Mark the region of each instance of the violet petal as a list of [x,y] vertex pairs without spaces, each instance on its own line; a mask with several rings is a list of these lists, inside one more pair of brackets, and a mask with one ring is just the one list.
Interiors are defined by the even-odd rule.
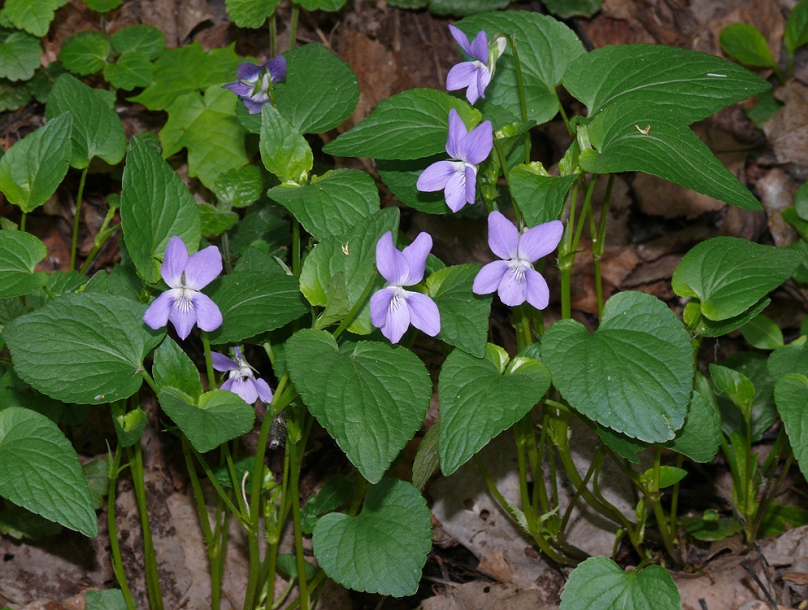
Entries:
[[222,372],[234,370],[238,370],[238,365],[230,358],[217,352],[211,352],[212,365],[215,370]]
[[153,303],[149,307],[144,314],[143,321],[151,328],[156,330],[167,325],[169,314],[174,302],[174,298],[170,291],[166,291],[157,297]]
[[432,237],[427,233],[421,232],[409,246],[405,247],[402,253],[408,264],[408,275],[405,281],[400,285],[407,286],[411,286],[418,283],[423,279],[427,257],[432,247]]
[[563,225],[560,221],[555,220],[529,229],[520,236],[517,255],[520,259],[529,261],[531,263],[549,254],[555,250],[559,243],[563,235]]
[[446,87],[447,91],[454,91],[466,88],[472,84],[477,82],[478,78],[477,73],[477,67],[471,62],[464,62],[454,65],[447,74]]
[[454,212],[456,212],[466,205],[467,201],[466,196],[466,175],[463,169],[464,164],[458,163],[461,169],[453,174],[450,178],[444,190],[444,194],[447,205]]
[[248,81],[256,81],[264,66],[253,64],[249,62],[245,62],[240,64],[237,70],[237,75],[239,80]]
[[197,323],[200,329],[207,332],[215,330],[221,326],[223,320],[222,315],[217,305],[206,295],[200,292],[195,292],[192,297],[193,306],[195,310]]
[[537,309],[542,310],[546,308],[549,303],[549,287],[541,274],[537,271],[533,269],[526,269],[525,276],[527,286],[526,295],[526,299],[528,303]]
[[409,311],[410,321],[414,327],[420,330],[430,336],[436,336],[440,331],[440,314],[437,306],[433,300],[426,295],[415,292],[408,292],[407,297],[407,304]]
[[477,73],[477,89],[480,97],[485,99],[485,90],[490,83],[492,77],[491,73],[486,66],[479,66]]
[[489,60],[489,52],[487,36],[485,30],[480,30],[471,43],[469,56],[472,57],[484,65],[487,65]]
[[465,165],[464,171],[465,175],[465,202],[470,204],[474,203],[476,196],[476,183],[477,167],[470,165]]
[[161,275],[165,282],[172,288],[178,288],[182,286],[182,275],[185,270],[189,258],[186,246],[180,237],[174,236],[170,240],[165,250],[163,263],[161,267]]
[[503,276],[498,289],[498,293],[502,302],[506,305],[511,306],[516,306],[525,302],[526,298],[527,283],[524,274],[516,272],[514,269],[510,269]]
[[443,190],[456,171],[456,162],[448,161],[439,161],[430,165],[422,172],[417,181],[416,187],[419,191],[426,192],[431,192]]
[[264,102],[257,102],[250,99],[246,97],[243,97],[243,103],[249,114],[257,114],[261,113],[263,108]]
[[450,24],[449,26],[450,32],[452,36],[460,47],[463,52],[470,57],[472,54],[472,50],[468,38],[464,32],[455,26]]
[[462,153],[464,149],[464,143],[468,132],[464,123],[455,109],[453,107],[448,114],[448,135],[445,149],[451,158],[456,159],[465,160]]
[[258,393],[253,380],[248,378],[244,379],[239,377],[234,377],[230,390],[240,396],[246,402],[251,405],[258,399]]
[[407,277],[409,273],[409,266],[406,259],[393,243],[392,234],[389,230],[378,240],[376,248],[376,266],[380,273],[390,285],[400,285]]
[[272,391],[267,382],[261,378],[257,378],[254,382],[256,389],[258,393],[258,396],[263,403],[267,404],[271,403],[273,396]]
[[461,150],[461,156],[459,158],[473,165],[477,165],[487,159],[493,147],[493,136],[492,125],[490,121],[484,121],[472,130],[464,140]]
[[222,259],[221,254],[217,247],[213,246],[209,246],[197,252],[189,258],[185,267],[185,286],[192,290],[199,290],[206,286],[222,272]]
[[175,299],[169,313],[169,319],[174,326],[179,337],[184,340],[190,333],[197,320],[197,314],[194,306],[188,306],[179,299]]
[[475,71],[474,78],[470,81],[466,90],[466,97],[469,103],[473,105],[482,97],[482,93],[479,89],[479,82],[478,73],[481,68],[475,65]]
[[386,319],[384,324],[381,328],[382,334],[390,340],[394,344],[399,342],[409,326],[410,322],[410,313],[405,298],[398,297],[391,300]]
[[520,236],[518,230],[513,223],[506,218],[503,214],[497,211],[492,211],[488,217],[488,239],[489,247],[495,255],[504,260],[508,260],[516,258],[518,249]]
[[280,55],[266,62],[265,66],[269,71],[272,82],[277,82],[286,77],[286,58]]
[[235,377],[231,377],[227,379],[227,380],[223,382],[219,389],[227,391],[234,391],[231,389],[235,379],[237,379]]
[[370,302],[370,307],[371,321],[374,326],[378,328],[382,328],[386,322],[391,302],[394,296],[394,292],[389,288],[382,288],[372,295]]
[[493,293],[497,290],[505,273],[509,271],[509,264],[507,261],[499,260],[485,265],[477,275],[474,280],[472,289],[475,294],[482,295]]
[[246,97],[250,95],[254,89],[253,86],[248,85],[238,81],[239,82],[229,83],[222,86],[222,87],[230,90],[240,97]]

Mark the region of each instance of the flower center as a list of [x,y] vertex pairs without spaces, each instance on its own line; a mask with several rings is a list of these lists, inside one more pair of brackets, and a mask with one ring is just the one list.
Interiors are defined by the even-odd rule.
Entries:
[[270,83],[270,75],[268,70],[264,69],[255,81],[246,81],[249,85],[253,86],[253,91],[250,95],[250,97],[253,101],[260,102],[264,102],[270,99],[268,94]]
[[525,281],[525,274],[528,269],[532,268],[532,264],[525,260],[517,258],[514,258],[509,260],[509,266],[510,272],[520,284]]
[[243,360],[239,360],[239,368],[231,371],[229,375],[230,378],[237,378],[242,381],[249,379],[254,379],[254,375],[249,365]]
[[393,297],[388,308],[392,311],[399,310],[402,306],[406,308],[407,295],[407,291],[400,286],[391,285],[386,288],[393,293]]
[[193,299],[198,291],[188,288],[184,286],[173,290],[174,302],[174,307],[184,314],[194,310]]

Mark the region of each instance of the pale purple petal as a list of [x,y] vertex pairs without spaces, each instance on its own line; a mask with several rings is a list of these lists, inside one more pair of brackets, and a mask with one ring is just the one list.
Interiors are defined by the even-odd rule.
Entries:
[[485,121],[472,130],[462,142],[458,158],[473,165],[477,165],[486,159],[489,155],[493,147],[493,136],[492,125],[490,121]]
[[239,96],[243,98],[249,96],[253,91],[254,87],[243,83],[239,81],[235,82],[226,84],[221,87],[230,90]]
[[549,289],[547,284],[542,275],[537,271],[533,269],[528,269],[524,272],[527,285],[526,299],[528,303],[537,309],[542,310],[546,308],[549,302]]
[[379,328],[383,327],[386,321],[391,302],[394,296],[394,292],[389,288],[382,288],[372,295],[370,302],[370,307],[371,321],[374,326]]
[[525,302],[526,296],[527,284],[524,273],[519,273],[512,269],[503,275],[498,289],[498,293],[501,300],[505,305],[512,306],[516,306]]
[[463,144],[468,132],[464,123],[457,112],[453,107],[448,114],[448,135],[445,149],[451,158],[456,159],[462,159]]
[[447,161],[439,161],[430,165],[422,172],[417,181],[416,187],[419,191],[426,192],[431,192],[443,190],[451,178],[457,170],[455,162]]
[[453,212],[457,212],[467,203],[466,186],[466,175],[464,171],[458,171],[453,174],[449,180],[444,190],[444,194],[447,205]]
[[465,197],[466,203],[474,203],[476,196],[476,181],[477,169],[475,166],[467,165],[465,167]]
[[452,67],[447,75],[446,88],[449,91],[459,90],[468,87],[474,83],[476,88],[476,83],[478,79],[477,72],[477,67],[471,62],[462,62]]
[[209,246],[197,252],[189,258],[185,267],[185,286],[192,290],[199,290],[208,284],[222,272],[222,259],[221,254],[217,247],[213,246]]
[[258,393],[258,396],[263,403],[268,404],[272,401],[273,395],[272,391],[267,382],[261,378],[258,378],[254,381],[256,389]]
[[263,108],[264,102],[257,102],[250,99],[244,96],[243,101],[245,107],[248,111],[249,114],[257,114],[261,113]]
[[159,296],[155,300],[149,307],[144,314],[143,321],[150,327],[155,330],[164,327],[168,323],[169,314],[174,302],[174,298],[170,291],[166,291]]
[[237,75],[239,80],[248,81],[256,81],[258,77],[263,69],[263,66],[247,62],[240,64],[237,70]]
[[249,404],[253,404],[258,398],[258,393],[253,380],[248,378],[234,377],[231,385],[228,389],[238,395]]
[[500,260],[486,264],[477,275],[474,280],[473,287],[473,293],[480,295],[489,294],[497,291],[503,277],[509,270],[509,262]]
[[222,372],[236,370],[239,368],[236,362],[235,362],[230,358],[222,354],[215,352],[211,352],[212,365],[215,370]]
[[483,66],[479,66],[477,72],[477,90],[480,97],[485,98],[484,92],[487,87],[490,83],[492,77],[490,72],[487,67]]
[[412,243],[403,249],[402,254],[407,261],[409,272],[407,278],[401,285],[404,286],[411,286],[418,283],[423,279],[427,257],[432,247],[432,239],[430,235],[422,231]]
[[383,335],[389,339],[393,344],[398,343],[408,328],[410,323],[410,312],[405,298],[397,297],[391,300],[386,320],[384,324],[380,329]]
[[176,298],[169,313],[169,319],[174,326],[179,337],[184,340],[190,333],[197,320],[197,313],[194,306],[186,306],[183,300]]
[[504,260],[516,259],[520,238],[518,230],[501,212],[494,211],[489,214],[488,221],[488,240],[489,246],[496,256]]
[[426,334],[435,337],[440,331],[440,314],[436,304],[431,298],[426,295],[415,292],[407,292],[407,304],[409,311],[410,321],[414,327],[420,330]]
[[473,105],[483,96],[483,92],[479,88],[479,78],[478,73],[482,68],[478,66],[474,66],[475,68],[474,78],[470,81],[466,90],[466,97],[469,103]]
[[450,32],[452,36],[463,51],[465,53],[469,56],[473,55],[472,54],[472,50],[468,38],[464,32],[455,26],[450,24],[449,26]]
[[550,222],[539,225],[528,230],[520,236],[517,255],[520,259],[529,261],[531,263],[549,254],[555,250],[559,243],[563,235],[563,225],[558,219]]
[[182,286],[182,274],[185,270],[189,259],[187,249],[182,239],[177,236],[173,236],[170,240],[165,250],[163,263],[161,267],[161,275],[165,282],[172,288],[178,288]]
[[394,285],[400,285],[407,277],[409,273],[409,266],[406,259],[393,243],[392,234],[389,230],[378,240],[376,248],[376,265],[378,270],[388,283]]
[[227,391],[233,391],[232,388],[233,383],[236,378],[228,378],[227,380],[223,382],[219,389]]
[[265,66],[269,71],[272,82],[277,82],[286,77],[286,58],[280,55],[266,62]]
[[222,322],[222,315],[217,305],[205,294],[198,292],[192,296],[193,306],[196,312],[196,318],[199,329],[209,332],[215,330],[221,326]]
[[489,58],[489,53],[487,36],[484,30],[481,30],[475,37],[470,46],[470,51],[469,55],[483,64],[487,66]]

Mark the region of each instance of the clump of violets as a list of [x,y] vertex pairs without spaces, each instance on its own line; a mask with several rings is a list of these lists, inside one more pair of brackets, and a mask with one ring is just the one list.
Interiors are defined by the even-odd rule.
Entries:
[[250,114],[260,113],[264,104],[272,101],[272,83],[278,82],[286,76],[286,59],[282,56],[278,56],[261,65],[257,65],[247,62],[240,64],[237,71],[238,81],[222,85],[242,98],[244,104]]
[[172,322],[180,338],[184,340],[189,334],[194,325],[205,331],[213,331],[222,324],[222,315],[217,305],[206,295],[200,291],[222,272],[222,257],[216,246],[210,246],[190,256],[182,239],[174,235],[166,248],[161,271],[162,277],[170,289],[159,296],[144,313],[143,321],[154,330],[166,326],[168,321]]
[[440,332],[440,313],[434,301],[428,296],[418,292],[404,290],[404,288],[415,285],[422,281],[425,271],[426,260],[432,246],[432,238],[426,233],[420,233],[410,245],[400,252],[393,244],[392,233],[388,231],[378,241],[376,249],[376,266],[387,282],[386,286],[371,297],[370,305],[371,321],[393,344],[398,343],[410,324],[432,337]]
[[254,404],[258,398],[265,404],[271,403],[273,394],[267,382],[259,377],[255,377],[253,368],[246,362],[239,347],[234,347],[235,360],[222,354],[214,352],[211,353],[213,368],[221,372],[229,372],[229,378],[221,385],[220,389],[230,391],[238,395],[249,404]]
[[452,108],[449,114],[448,139],[445,148],[451,159],[436,162],[427,167],[418,178],[416,186],[419,191],[430,192],[443,190],[447,205],[455,213],[467,204],[475,202],[476,188],[477,166],[488,157],[493,147],[493,132],[491,122],[486,120],[469,132],[456,110]]
[[555,250],[559,243],[563,234],[563,224],[556,220],[528,229],[520,235],[518,228],[499,212],[495,211],[488,215],[488,241],[490,249],[503,260],[496,261],[486,264],[474,279],[473,292],[482,295],[496,291],[504,305],[516,306],[526,302],[540,310],[546,308],[549,302],[549,288],[542,275],[533,268],[533,263]]
[[454,66],[447,75],[446,89],[450,91],[460,90],[466,88],[466,96],[469,103],[473,104],[480,98],[485,98],[484,91],[492,79],[495,71],[496,62],[504,51],[508,41],[502,36],[495,37],[489,45],[485,31],[480,31],[470,44],[467,36],[459,28],[449,24],[450,31],[453,37],[465,54],[472,58],[472,62],[463,62]]

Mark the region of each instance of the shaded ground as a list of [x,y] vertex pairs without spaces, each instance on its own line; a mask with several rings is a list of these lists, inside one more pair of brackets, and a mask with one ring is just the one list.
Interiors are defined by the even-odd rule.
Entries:
[[[602,266],[606,296],[621,289],[644,290],[682,309],[670,287],[670,276],[686,250],[709,236],[728,235],[784,246],[798,238],[777,212],[792,203],[794,190],[808,177],[808,64],[805,51],[798,54],[796,77],[778,94],[786,104],[780,116],[759,130],[737,106],[695,126],[696,131],[763,202],[767,212],[750,213],[646,175],[618,175],[610,209],[609,244]],[[413,609],[424,599],[424,609],[542,608],[556,605],[565,574],[546,566],[484,493],[474,496],[460,480],[440,479],[426,490],[431,501],[462,505],[445,524],[435,517],[435,543],[417,597],[398,600],[328,588],[321,608]],[[320,41],[341,56],[356,72],[362,93],[357,110],[341,131],[362,119],[381,100],[413,86],[444,87],[446,72],[460,59],[447,28],[448,19],[386,7],[386,1],[354,0],[337,15],[303,13],[297,42]],[[717,36],[724,26],[737,20],[755,24],[774,48],[780,50],[785,18],[795,0],[607,0],[597,17],[567,22],[590,47],[632,42],[657,42],[719,54]],[[763,608],[764,593],[749,571],[759,574],[764,587],[788,608],[806,600],[808,553],[803,530],[794,530],[749,551],[733,539],[711,549],[688,548],[690,560],[705,571],[678,578],[686,608]],[[176,442],[160,430],[153,405],[145,404],[152,421],[144,440],[150,508],[167,608],[204,608],[209,586],[204,577],[208,567]],[[0,537],[0,601],[16,608],[82,608],[85,589],[114,587],[105,526],[96,541],[69,534],[31,544]],[[171,47],[197,39],[208,49],[236,42],[237,53],[266,59],[266,32],[239,30],[228,23],[223,2],[198,0],[131,0],[108,16],[108,32],[140,22],[162,28]],[[413,233],[427,229],[435,238],[434,253],[448,263],[490,260],[480,221],[428,216],[403,209],[402,228]],[[30,217],[27,227],[49,247],[45,268],[66,270],[77,177],[71,173],[56,197]],[[142,546],[130,483],[121,480],[117,504],[118,526],[129,580],[143,607]],[[730,487],[721,461],[692,473],[694,481],[680,507],[682,513],[713,507],[725,510]],[[99,27],[97,17],[75,0],[60,10],[45,44],[45,63],[56,59],[62,40],[78,31]],[[305,496],[316,490],[329,475],[347,470],[335,445],[321,434],[314,442],[301,485]],[[104,197],[117,186],[112,180],[94,176],[85,193],[81,255],[87,255],[105,214]],[[794,284],[778,290],[768,314],[786,330],[786,341],[795,337],[808,303],[808,295]],[[114,436],[106,413],[92,412],[86,423],[68,430],[83,458],[105,456],[104,436]],[[578,256],[573,308],[576,318],[590,324],[596,308],[587,252]],[[5,148],[43,122],[43,107],[34,105],[0,119],[0,143]],[[557,163],[567,144],[563,125],[555,121],[536,130],[533,149],[548,168]],[[225,600],[239,606],[247,565],[236,529],[227,568]],[[158,130],[166,119],[164,113],[150,113],[120,97],[118,109],[130,136],[145,129]],[[706,363],[723,360],[742,345],[731,338],[704,342],[701,355]],[[494,310],[495,329],[507,346],[510,341],[505,310]],[[805,507],[804,486],[797,472],[785,490]],[[440,352],[429,344],[418,345],[420,355],[437,370]],[[97,260],[96,269],[112,263],[117,249],[111,243]],[[374,172],[368,160],[338,160]],[[1,201],[0,214],[18,221],[11,206]],[[276,473],[282,471],[282,455],[276,452],[270,459]],[[288,47],[288,30],[280,26],[279,49]],[[398,204],[380,183],[384,206]],[[543,10],[540,1],[518,4],[524,10]],[[280,9],[280,24],[288,23],[288,9]],[[546,316],[548,324],[559,316],[551,307]],[[177,157],[175,165],[182,175],[184,161]],[[99,523],[106,526],[106,514],[101,511]],[[418,439],[407,450],[413,456]],[[426,421],[434,424],[435,408]],[[246,438],[246,451],[255,440]]]

